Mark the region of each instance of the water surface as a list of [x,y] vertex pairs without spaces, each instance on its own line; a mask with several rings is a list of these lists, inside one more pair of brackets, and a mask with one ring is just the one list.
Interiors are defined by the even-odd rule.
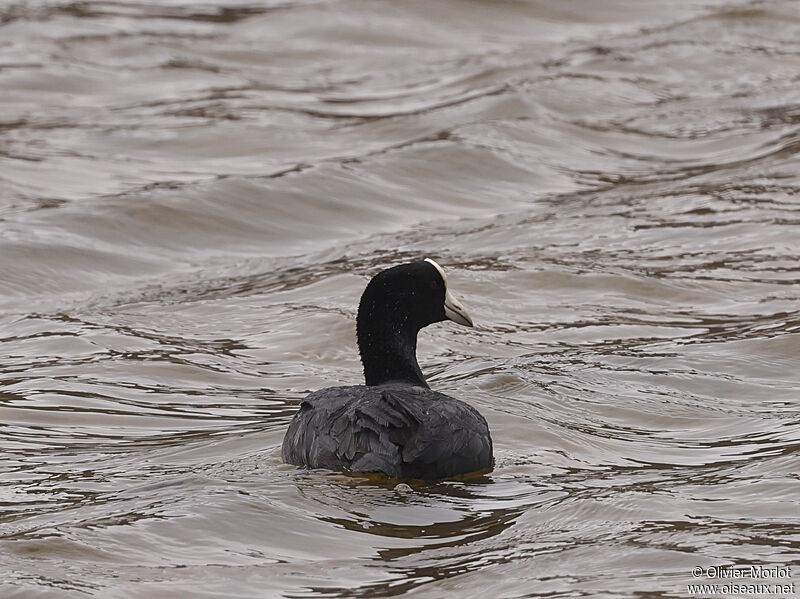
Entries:
[[[800,569],[798,490],[800,309],[800,5],[791,0],[755,1],[288,1],[245,3],[164,0],[149,2],[1,2],[0,19],[0,591],[3,597],[506,597],[688,597],[694,566],[752,564]],[[441,323],[421,333],[420,362],[433,388],[467,400],[487,417],[495,440],[496,470],[482,479],[398,488],[383,479],[295,469],[280,463],[279,446],[288,421],[308,391],[362,380],[353,327],[358,298],[369,276],[389,265],[428,256],[440,261],[477,324],[473,330]]]

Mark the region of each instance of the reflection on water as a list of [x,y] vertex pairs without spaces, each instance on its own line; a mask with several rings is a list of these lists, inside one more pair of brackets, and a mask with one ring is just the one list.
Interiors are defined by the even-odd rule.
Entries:
[[[694,568],[727,563],[800,568],[797,534],[800,311],[798,288],[800,11],[791,0],[682,2],[331,2],[197,3],[167,0],[149,3],[51,1],[0,5],[0,324],[0,540],[2,597],[379,597],[684,596]],[[498,467],[485,477],[403,487],[385,479],[297,469],[279,463],[281,437],[300,400],[313,389],[361,380],[353,330],[357,300],[368,277],[387,265],[428,255],[440,261],[476,320],[473,331],[433,326],[420,337],[420,361],[433,387],[468,401],[488,418]]]

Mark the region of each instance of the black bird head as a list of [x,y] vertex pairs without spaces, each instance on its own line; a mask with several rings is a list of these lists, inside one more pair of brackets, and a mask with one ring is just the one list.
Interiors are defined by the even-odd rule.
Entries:
[[465,308],[450,292],[447,286],[447,277],[442,268],[432,259],[395,266],[379,273],[369,282],[361,298],[357,320],[358,343],[367,385],[376,385],[391,381],[404,381],[423,386],[427,386],[416,360],[416,341],[419,330],[428,325],[449,319],[459,324],[472,327],[473,323]]

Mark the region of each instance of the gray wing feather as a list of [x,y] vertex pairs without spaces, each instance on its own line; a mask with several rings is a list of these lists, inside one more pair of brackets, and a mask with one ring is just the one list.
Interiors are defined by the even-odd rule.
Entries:
[[491,440],[486,422],[478,412],[466,404],[444,395],[420,387],[376,387],[357,386],[324,389],[310,395],[305,399],[290,425],[283,443],[282,451],[285,462],[316,468],[343,469],[368,472],[381,472],[394,478],[439,478],[491,468],[493,461]]

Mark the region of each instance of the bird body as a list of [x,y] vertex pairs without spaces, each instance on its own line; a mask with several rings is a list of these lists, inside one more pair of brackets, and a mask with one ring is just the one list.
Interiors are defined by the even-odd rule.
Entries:
[[375,386],[362,385],[321,389],[304,399],[287,432],[283,445],[283,457],[286,462],[318,468],[341,469],[364,472],[379,472],[394,478],[439,479],[492,468],[492,444],[487,423],[475,409],[463,402],[421,386],[413,386],[403,383],[389,383]]

